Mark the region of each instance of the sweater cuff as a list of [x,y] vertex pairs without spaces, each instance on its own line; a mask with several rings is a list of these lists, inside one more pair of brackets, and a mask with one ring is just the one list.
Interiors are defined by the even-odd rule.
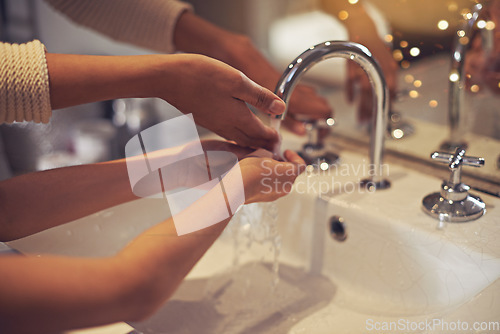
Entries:
[[166,30],[169,34],[168,38],[168,42],[164,51],[167,53],[173,53],[179,51],[174,44],[174,40],[175,28],[180,17],[185,11],[194,12],[193,5],[183,2],[173,2],[172,4],[174,8],[168,12],[169,18],[167,19],[168,25]]
[[87,0],[83,1],[67,0],[44,0],[51,6],[71,19],[74,23],[79,24],[99,32],[115,40],[132,44],[164,53],[171,53],[176,51],[173,41],[175,27],[180,16],[186,11],[193,11],[193,7],[189,3],[173,0],[150,0],[146,1],[132,0]]
[[0,43],[0,123],[10,123],[14,122],[31,121],[38,123],[48,123],[52,113],[50,102],[49,83],[48,70],[45,55],[46,50],[43,44],[39,40],[35,40],[25,44],[16,44]]

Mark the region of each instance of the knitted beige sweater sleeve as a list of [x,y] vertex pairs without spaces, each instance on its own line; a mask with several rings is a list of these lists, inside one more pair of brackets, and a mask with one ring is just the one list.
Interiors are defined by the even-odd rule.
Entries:
[[161,52],[170,53],[175,51],[173,40],[173,32],[178,19],[185,10],[192,10],[192,5],[174,0],[53,0],[45,0],[48,4],[68,17],[74,22],[97,31],[114,39]]
[[30,121],[46,123],[49,121],[52,112],[50,102],[48,72],[45,57],[45,47],[37,40],[24,44],[16,44],[0,43],[0,123],[11,123],[15,121]]
[[[173,42],[173,32],[178,19],[185,10],[193,10],[190,4],[172,0],[44,0],[77,23],[98,31],[114,39],[166,53],[176,51]],[[0,43],[0,123],[11,123],[15,121],[33,121],[39,123],[48,123],[52,113],[50,103],[48,72],[45,57],[45,46],[36,40],[29,43],[20,45],[16,44]]]

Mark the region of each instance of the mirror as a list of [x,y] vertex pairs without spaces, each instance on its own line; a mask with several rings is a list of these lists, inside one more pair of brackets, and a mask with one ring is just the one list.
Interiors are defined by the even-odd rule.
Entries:
[[[391,55],[397,66],[397,85],[392,98],[390,138],[386,143],[387,151],[406,158],[436,165],[429,157],[433,151],[442,151],[441,144],[450,139],[450,114],[453,110],[450,106],[449,92],[453,89],[450,82],[460,87],[459,92],[453,99],[459,101],[463,111],[460,117],[460,132],[452,134],[451,139],[464,140],[468,146],[467,155],[485,158],[485,166],[481,168],[464,168],[464,175],[500,186],[500,111],[497,106],[500,101],[500,0],[485,1],[479,11],[476,4],[482,1],[458,0],[442,1],[424,0],[420,1],[404,0],[347,0],[343,1],[321,0],[300,6],[294,1],[288,1],[276,20],[269,25],[268,46],[270,55],[280,68],[284,68],[297,56],[310,46],[329,40],[352,40],[373,45],[369,40],[376,38],[392,48]],[[362,143],[368,143],[369,121],[357,108],[364,91],[360,89],[354,103],[349,103],[345,96],[346,65],[344,61],[336,59],[319,64],[309,71],[305,78],[318,87],[335,109],[336,126],[332,136]],[[360,6],[371,19],[376,31],[376,35],[361,21]],[[457,57],[464,61],[457,64],[464,67],[463,72],[452,69],[452,60],[456,61]]]

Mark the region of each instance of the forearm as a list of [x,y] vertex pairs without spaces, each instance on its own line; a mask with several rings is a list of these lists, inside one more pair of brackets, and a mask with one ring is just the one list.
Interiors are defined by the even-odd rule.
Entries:
[[[131,191],[125,160],[115,162],[68,167],[23,175],[4,181],[0,183],[0,209],[3,213],[0,217],[0,240],[6,241],[23,237],[88,215],[101,210],[136,198]],[[48,197],[47,191],[51,191]]]
[[145,317],[152,315],[164,302],[170,298],[191,270],[218,238],[228,223],[231,217],[197,232],[178,236],[172,218],[148,230],[130,243],[118,256],[120,262],[126,267],[141,268],[128,274],[135,287],[130,298],[141,304],[146,313]]
[[172,39],[173,29],[179,16],[183,11],[191,10],[191,5],[182,1],[170,0],[144,0],[140,1],[134,0],[87,0],[83,1],[65,0],[44,0],[50,5],[76,23],[97,31],[113,39],[158,51],[162,53],[171,53],[175,51]]
[[[224,230],[232,216],[227,206],[234,210],[235,206],[218,202],[220,188],[214,187],[207,194],[173,217],[143,232],[119,253],[112,258],[94,259],[72,259],[48,256],[40,257],[26,257],[10,256],[0,257],[0,326],[8,332],[38,333],[104,324],[117,321],[138,321],[150,315],[171,296],[189,272]],[[244,188],[246,203],[274,200],[288,193],[294,180],[305,167],[303,160],[291,151],[285,151],[285,157],[289,162],[278,162],[269,158],[250,157],[240,161],[241,175]],[[229,203],[233,203],[239,197],[234,190],[239,173],[235,168],[222,179]],[[282,190],[270,193],[260,183],[263,173],[273,169]],[[200,217],[213,225],[179,236],[176,229],[180,222],[197,225]],[[266,156],[265,151],[255,155]],[[213,215],[217,208],[222,211]]]
[[21,256],[5,256],[0,258],[0,329],[6,333],[51,333],[74,328],[95,326],[120,321],[125,319],[136,320],[142,316],[132,300],[124,300],[125,292],[132,290],[130,282],[118,262],[114,259],[79,259],[48,256],[39,257]]
[[50,96],[52,108],[57,109],[85,103],[128,97],[153,97],[156,89],[155,85],[158,81],[166,67],[170,66],[169,56],[161,55],[129,56],[94,56],[59,54],[48,54],[46,56],[49,74]]
[[145,319],[152,314],[173,294],[184,278],[218,237],[226,226],[230,217],[219,223],[187,235],[177,236],[173,220],[169,219],[149,229],[140,235],[115,257],[99,259],[74,259],[49,256],[37,257],[23,257],[13,256],[0,258],[0,327],[10,333],[34,333],[58,331],[83,327],[97,326],[119,321],[137,321]]
[[[190,12],[184,12],[180,17],[174,31],[174,43],[178,49],[186,52],[202,54],[222,61],[243,72],[251,79],[273,91],[281,74],[263,56],[247,36],[238,34],[222,29]],[[258,75],[263,73],[267,75]]]

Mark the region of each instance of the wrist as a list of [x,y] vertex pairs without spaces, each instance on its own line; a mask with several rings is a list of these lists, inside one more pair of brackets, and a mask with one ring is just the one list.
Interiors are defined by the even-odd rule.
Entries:
[[[176,54],[172,55],[156,55],[149,64],[141,79],[142,82],[141,97],[154,97],[163,99],[172,104],[175,100],[177,94],[184,91],[186,87],[179,87],[179,83],[184,79],[189,79],[189,74],[186,74],[186,69],[190,68],[193,64],[192,58],[198,56],[187,54]],[[179,93],[179,88],[184,88],[180,91]]]
[[236,34],[230,32],[220,28],[190,12],[184,12],[179,18],[174,31],[174,43],[177,49],[189,53],[201,54],[224,61],[231,50],[230,44],[235,38]]
[[223,43],[223,47],[218,51],[219,53],[220,60],[241,71],[252,80],[270,90],[273,92],[281,75],[255,46],[250,38],[244,35],[232,34],[231,38],[226,39]]

